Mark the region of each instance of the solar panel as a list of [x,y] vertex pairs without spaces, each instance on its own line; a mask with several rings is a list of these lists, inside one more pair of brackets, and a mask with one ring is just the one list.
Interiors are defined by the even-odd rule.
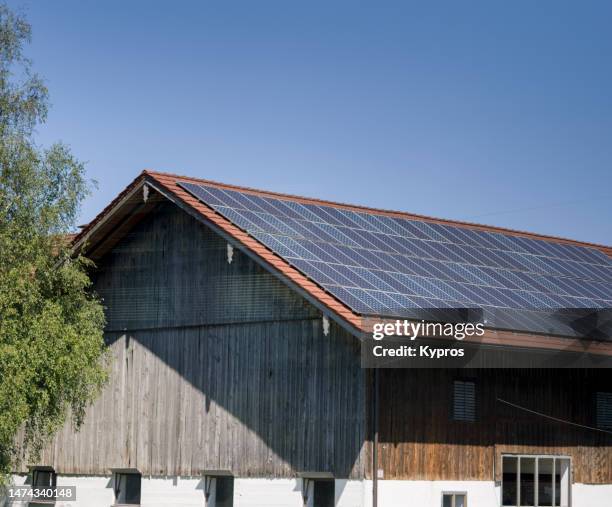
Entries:
[[294,201],[289,198],[276,198],[207,185],[178,182],[184,189],[265,245],[356,312],[365,315],[397,315],[412,308],[482,307],[506,326],[521,326],[532,331],[550,332],[550,321],[541,316],[562,308],[612,308],[612,260],[602,252],[594,248],[566,244],[419,220],[354,210],[328,205]]

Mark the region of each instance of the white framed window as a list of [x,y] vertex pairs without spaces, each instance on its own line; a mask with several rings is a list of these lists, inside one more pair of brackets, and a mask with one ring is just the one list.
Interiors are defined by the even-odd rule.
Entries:
[[502,507],[570,507],[571,489],[570,475],[571,471],[571,462],[570,457],[546,455],[509,455],[502,455]]
[[467,492],[442,492],[442,507],[467,507]]

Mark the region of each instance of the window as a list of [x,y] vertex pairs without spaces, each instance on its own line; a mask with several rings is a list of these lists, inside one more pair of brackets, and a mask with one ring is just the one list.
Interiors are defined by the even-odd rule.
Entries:
[[453,420],[459,421],[476,422],[476,386],[474,381],[464,381],[456,380],[454,381],[453,400]]
[[234,477],[230,475],[205,475],[206,501],[206,507],[233,507],[234,491]]
[[57,479],[57,475],[53,469],[49,467],[36,467],[32,469],[32,488],[52,488],[56,486]]
[[115,472],[114,477],[115,505],[140,505],[141,499],[141,474],[137,472]]
[[[57,475],[52,467],[38,466],[31,469],[32,479],[32,488],[44,489],[51,488],[55,488],[57,484]],[[29,502],[29,507],[44,506],[55,503],[55,498],[48,498],[43,501],[33,502]]]
[[216,486],[215,490],[216,494],[216,498],[215,507],[233,507],[234,477],[216,477]]
[[308,505],[314,507],[334,507],[335,503],[335,481],[332,474],[326,473],[314,473],[303,474],[302,496],[303,494],[304,505]]
[[511,507],[569,507],[570,489],[570,458],[549,456],[513,456],[507,455],[502,457],[502,506]]
[[322,479],[313,481],[314,492],[313,501],[313,507],[334,507],[335,501],[335,480]]
[[596,425],[599,429],[612,430],[612,393],[608,392],[596,392]]
[[455,493],[445,492],[442,496],[442,507],[467,507],[467,493],[464,492],[460,493]]

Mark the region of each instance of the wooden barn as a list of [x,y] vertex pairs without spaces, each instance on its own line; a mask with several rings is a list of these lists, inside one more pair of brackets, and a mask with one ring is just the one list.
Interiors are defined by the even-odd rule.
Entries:
[[[78,235],[73,246],[95,261],[94,283],[107,311],[106,337],[113,356],[111,379],[77,434],[67,425],[35,463],[28,463],[14,476],[17,483],[76,485],[77,504],[90,507],[112,505],[242,507],[516,507],[520,506],[609,507],[612,497],[612,376],[609,369],[491,369],[362,368],[360,349],[365,315],[395,315],[396,308],[477,307],[531,311],[535,308],[608,308],[612,306],[612,248],[563,239],[259,191],[145,170]],[[612,343],[579,335],[555,335],[536,329],[489,329],[484,337],[490,344],[525,350],[586,351],[605,358],[612,356]]]

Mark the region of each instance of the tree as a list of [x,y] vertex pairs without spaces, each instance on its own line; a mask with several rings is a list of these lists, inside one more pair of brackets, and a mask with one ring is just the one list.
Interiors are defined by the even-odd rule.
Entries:
[[0,485],[7,480],[7,475],[18,465],[19,457],[26,450],[34,461],[46,441],[70,418],[77,428],[82,423],[86,409],[100,392],[106,379],[106,351],[103,337],[104,317],[102,305],[92,292],[88,271],[91,263],[71,251],[68,236],[74,228],[80,204],[89,192],[90,184],[86,179],[83,164],[76,160],[65,145],[58,143],[46,149],[39,147],[34,140],[34,128],[45,120],[48,107],[47,89],[23,54],[23,48],[30,38],[30,27],[24,18],[0,4]]

